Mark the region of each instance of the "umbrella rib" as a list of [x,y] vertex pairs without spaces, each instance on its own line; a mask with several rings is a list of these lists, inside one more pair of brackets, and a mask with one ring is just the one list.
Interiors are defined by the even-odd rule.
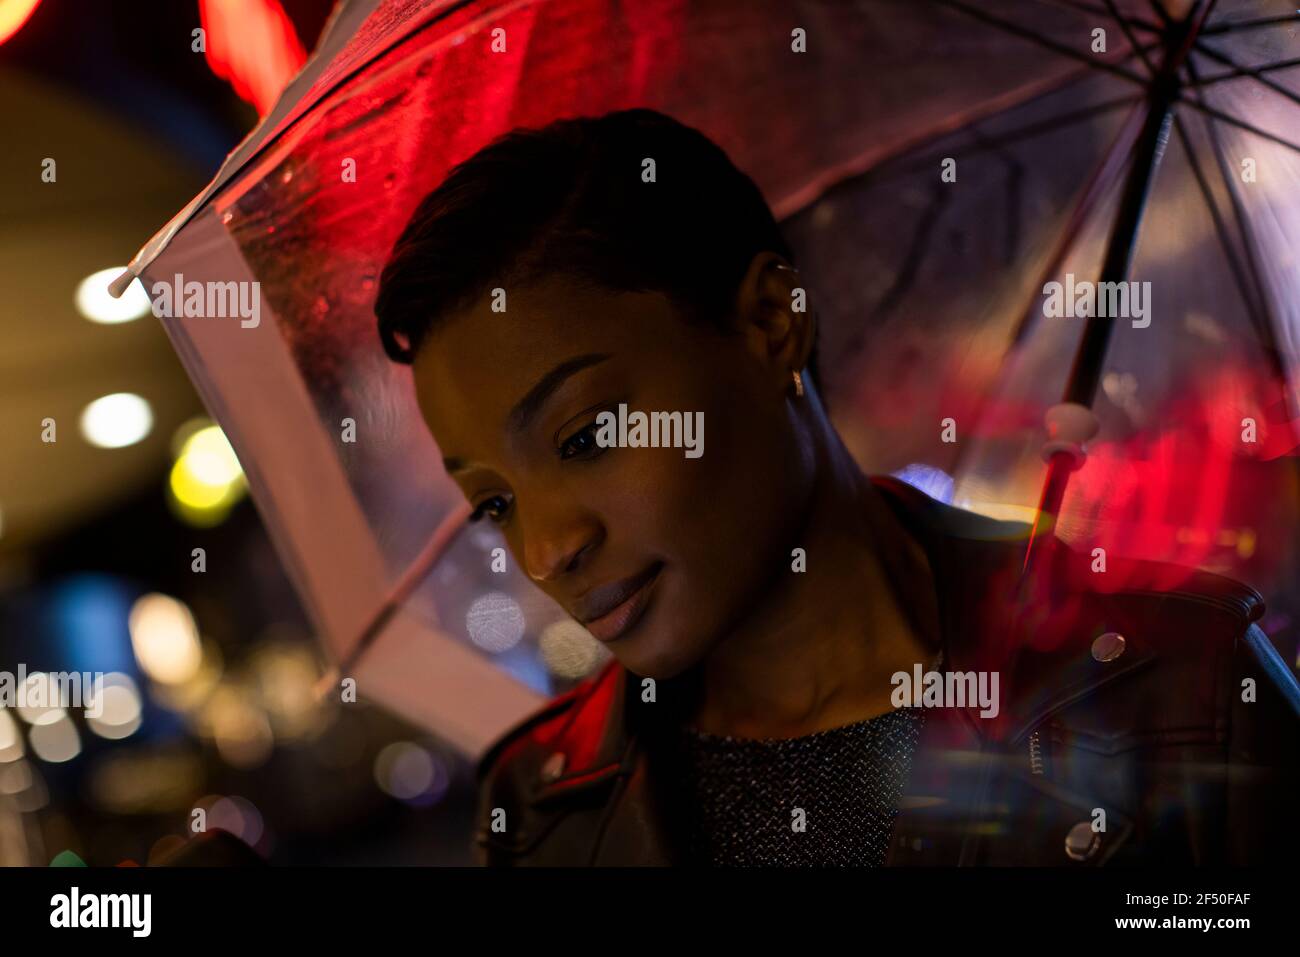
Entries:
[[[1015,98],[1001,98],[990,108],[987,104],[958,113],[950,122],[934,126],[890,149],[884,156],[875,156],[869,164],[856,160],[845,163],[796,191],[775,201],[774,212],[780,221],[790,218],[822,198],[848,186],[878,175],[891,163],[898,162],[934,144],[956,135],[993,116],[1004,114],[1060,92],[1081,81],[1094,77],[1093,71],[1087,67],[1078,67],[1046,84],[1035,84],[1033,90],[1026,95],[1016,92]],[[1133,98],[1140,99],[1140,94],[1133,94]],[[1131,59],[1131,52],[1123,60]]]
[[[953,149],[947,149],[921,157],[899,168],[899,172],[909,172],[932,165],[935,157],[963,156],[999,148],[1022,139],[1029,138],[1108,112],[1122,106],[1131,106],[1143,100],[1143,95],[1136,93],[1109,100],[1033,123],[993,136],[980,135],[983,139],[971,145]],[[967,129],[974,133],[974,123]],[[887,178],[889,173],[882,173],[880,178]]]
[[1148,84],[1140,75],[1108,61],[1096,59],[1020,25],[971,6],[961,0],[931,0],[931,2],[960,11],[977,20],[998,27],[1012,35],[1027,39],[1066,57],[1086,63],[1094,68],[1114,74],[1144,87]]
[[[1300,106],[1300,95],[1271,79],[1262,75],[1263,69],[1244,66],[1225,55],[1203,46],[1198,43],[1195,48],[1198,53],[1212,60],[1232,68],[1230,71],[1213,77],[1198,78],[1193,85],[1201,87],[1220,80],[1241,76],[1249,76],[1264,86],[1276,92]],[[1271,65],[1275,69],[1291,65],[1300,65],[1300,58]]]
[[[1232,70],[1209,76],[1202,77],[1200,81],[1194,85],[1204,87],[1225,80],[1248,76],[1259,78],[1259,74],[1293,67],[1300,66],[1300,58],[1293,58],[1256,67],[1235,66]],[[1197,51],[1221,62],[1229,58],[1219,55],[1213,55],[1198,45]]]
[[1041,281],[1034,286],[1029,305],[1021,311],[1021,317],[1009,343],[1014,347],[1022,341],[1032,325],[1033,307],[1043,286],[1059,269],[1074,246],[1078,236],[1096,204],[1123,171],[1125,158],[1137,136],[1140,113],[1133,112],[1091,174],[1088,182],[1080,194],[1065,228],[1061,232],[1061,238],[1040,277]]
[[1213,221],[1216,235],[1245,304],[1252,324],[1260,332],[1262,328],[1262,321],[1257,301],[1263,297],[1255,282],[1248,282],[1232,245],[1228,230],[1196,153],[1195,148],[1181,118],[1175,114],[1174,119],[1175,128],[1202,196]]
[[[934,189],[929,207],[919,221],[895,280],[885,292],[872,310],[868,326],[872,325],[895,308],[915,279],[929,248],[929,240],[938,224],[951,198],[948,190],[937,185]],[[855,350],[861,346],[863,336],[859,335],[850,340],[850,348]]]
[[1025,169],[1024,165],[1015,155],[1004,148],[1004,143],[992,141],[976,126],[971,127],[969,131],[977,146],[984,146],[994,152],[1007,168],[1008,172],[1006,183],[1008,197],[1007,208],[1012,211],[1008,222],[1006,260],[1008,264],[1013,261],[1020,231],[1021,188]]
[[1159,0],[1149,0],[1148,5],[1161,21],[1165,27],[1169,27],[1173,25],[1173,21]]
[[1293,24],[1300,21],[1300,12],[1296,13],[1257,19],[1232,22],[1218,24],[1202,31],[1202,35],[1219,35],[1238,30],[1246,30],[1283,24]]
[[[1039,273],[1036,283],[1031,288],[1028,302],[1018,312],[1019,317],[1001,360],[999,373],[993,377],[993,381],[1001,381],[1015,351],[1022,343],[1033,323],[1040,291],[1057,273],[1076,244],[1083,227],[1098,202],[1124,170],[1126,155],[1136,139],[1141,123],[1141,111],[1134,109],[1098,163],[1094,166],[1084,187],[1078,194],[1064,228],[1057,230],[1057,243]],[[957,451],[953,465],[953,474],[959,473],[967,456],[968,444],[963,444]],[[974,411],[974,422],[978,425],[989,397],[986,393],[980,397]]]
[[1180,95],[1177,101],[1186,104],[1209,116],[1229,124],[1300,153],[1300,145],[1276,134],[1269,132],[1231,115],[1196,100],[1191,99],[1184,95]]
[[[1101,268],[1101,282],[1125,281],[1131,268],[1137,237],[1157,167],[1160,163],[1174,106],[1178,102],[1177,73],[1189,55],[1197,34],[1214,10],[1216,0],[1193,4],[1184,20],[1177,24],[1171,24],[1166,53],[1161,63],[1160,74],[1150,86],[1150,105],[1129,168]],[[1062,401],[1091,406],[1099,383],[1114,325],[1094,313],[1087,318],[1067,379]],[[1048,471],[1034,520],[1022,570],[1022,581],[1026,581],[1043,550],[1039,545],[1058,517],[1075,462],[1064,452],[1058,451],[1050,456]]]
[[[973,124],[968,128],[971,135],[980,139],[973,146],[960,150],[944,151],[945,155],[960,156],[991,150],[1000,150],[1002,146],[1021,138],[1034,135],[1125,105],[1134,105],[1142,99],[1141,94],[1131,94],[1018,129],[996,137],[985,137]],[[919,225],[917,234],[899,272],[899,277],[883,295],[871,314],[873,323],[893,309],[914,278],[924,251],[924,244],[918,241],[930,235],[937,223],[947,197],[946,192],[939,192],[939,202],[932,205]],[[903,166],[898,172],[905,172],[933,162],[927,158]],[[851,351],[861,346],[861,335],[850,339],[848,347]],[[880,178],[888,179],[887,173]]]
[[[1234,222],[1242,242],[1244,258],[1257,294],[1264,324],[1261,335],[1269,355],[1281,376],[1281,382],[1287,382],[1287,374],[1282,365],[1280,352],[1274,334],[1276,320],[1273,314],[1272,303],[1262,279],[1256,254],[1256,242],[1236,187],[1235,178],[1229,175],[1227,160],[1217,128],[1208,118],[1203,118],[1207,134],[1220,176],[1228,194]],[[1199,79],[1195,65],[1189,60],[1187,67],[1193,80]],[[1199,99],[1202,95],[1198,90],[1195,94]]]
[[1156,69],[1139,43],[1129,24],[1121,15],[1114,0],[1104,0],[1111,17],[1119,24],[1131,49],[1135,51],[1146,68],[1150,76],[1155,77]]
[[363,655],[375,642],[398,611],[449,547],[467,522],[471,509],[468,502],[461,502],[443,517],[421,550],[408,566],[357,635],[356,639],[337,665],[337,672],[345,674],[355,669]]

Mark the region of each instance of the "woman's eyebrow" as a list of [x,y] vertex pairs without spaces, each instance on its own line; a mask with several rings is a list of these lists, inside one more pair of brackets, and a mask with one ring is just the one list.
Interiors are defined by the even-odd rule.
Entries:
[[570,377],[579,371],[609,359],[612,355],[603,353],[594,353],[575,357],[560,363],[540,378],[514,406],[507,418],[508,427],[515,432],[523,432],[552,394]]

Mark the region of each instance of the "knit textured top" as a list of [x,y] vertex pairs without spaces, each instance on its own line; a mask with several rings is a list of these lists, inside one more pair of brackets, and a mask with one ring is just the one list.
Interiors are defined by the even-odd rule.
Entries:
[[683,727],[682,733],[693,792],[692,854],[697,862],[715,866],[790,866],[801,867],[882,866],[923,722],[923,709],[902,708],[852,724],[790,739],[738,739]]

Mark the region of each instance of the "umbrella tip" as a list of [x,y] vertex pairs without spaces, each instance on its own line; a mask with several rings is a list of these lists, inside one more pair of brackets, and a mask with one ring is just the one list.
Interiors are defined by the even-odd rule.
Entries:
[[108,285],[108,289],[110,294],[115,298],[120,298],[130,284],[136,277],[132,269],[128,267]]

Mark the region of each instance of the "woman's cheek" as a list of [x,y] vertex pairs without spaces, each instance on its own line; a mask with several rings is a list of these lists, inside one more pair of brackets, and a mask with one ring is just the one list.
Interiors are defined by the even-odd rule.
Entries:
[[632,533],[638,542],[651,547],[669,537],[691,532],[691,524],[696,520],[698,511],[705,503],[701,498],[708,490],[702,482],[701,459],[685,460],[682,450],[671,448],[627,448],[612,450],[610,454],[618,456],[617,466],[602,476],[603,487],[592,499],[608,503],[603,511],[612,526],[614,515],[619,517],[619,531]]

